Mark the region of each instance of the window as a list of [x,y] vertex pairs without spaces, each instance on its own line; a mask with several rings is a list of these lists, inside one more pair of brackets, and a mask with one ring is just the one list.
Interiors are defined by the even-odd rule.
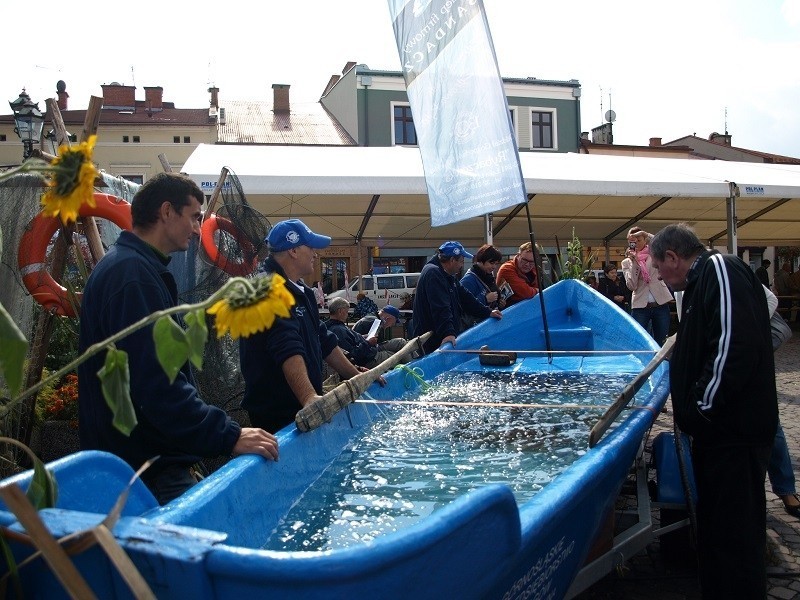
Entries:
[[[363,291],[371,291],[374,289],[373,276],[364,276],[360,284]],[[352,289],[357,291],[359,287],[359,278],[356,278],[352,287]]]
[[343,289],[345,284],[345,273],[347,273],[349,265],[349,260],[341,258],[322,258],[320,261],[322,280],[322,286],[324,294],[329,294],[340,289]]
[[6,135],[4,134],[0,134],[0,142],[4,142],[8,140],[6,140]]
[[417,138],[410,106],[396,105],[393,109],[394,115],[393,119],[394,129],[394,145],[417,145]]
[[184,136],[183,139],[183,143],[191,143],[190,136]]
[[180,143],[180,136],[174,136],[173,139],[173,143]]
[[133,136],[133,143],[140,143],[140,136]]
[[410,288],[414,288],[417,286],[418,278],[419,280],[419,275],[407,275],[406,278],[406,287]]
[[129,141],[129,136],[125,135],[123,135],[122,138],[123,143],[128,143]]
[[553,123],[553,113],[544,111],[531,111],[531,123],[532,127],[531,134],[531,148],[554,148]]
[[405,287],[404,278],[401,274],[397,276],[382,276],[378,277],[378,289],[382,290],[389,289],[397,289]]

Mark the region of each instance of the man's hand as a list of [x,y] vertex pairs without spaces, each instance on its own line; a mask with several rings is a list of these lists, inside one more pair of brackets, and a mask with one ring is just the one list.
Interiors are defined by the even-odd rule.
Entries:
[[260,428],[245,427],[241,429],[240,435],[233,449],[233,455],[250,454],[256,454],[272,460],[277,460],[279,455],[277,438],[274,435]]
[[497,319],[501,319],[502,318],[502,314],[500,310],[496,309],[495,309],[490,313],[490,317]]
[[375,336],[368,338],[367,341],[371,346],[376,346],[378,342],[378,338]]
[[498,292],[492,291],[493,292],[488,292],[486,293],[486,297],[487,303],[491,304],[492,303],[498,300]]
[[[451,343],[455,348],[456,344],[456,336],[452,335],[450,335],[443,338],[441,345],[440,343],[440,348],[444,346],[447,343]],[[494,312],[498,312],[499,314],[499,311],[492,311]]]

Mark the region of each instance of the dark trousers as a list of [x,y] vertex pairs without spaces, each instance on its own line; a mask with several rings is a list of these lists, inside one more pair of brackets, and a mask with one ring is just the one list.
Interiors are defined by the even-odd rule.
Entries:
[[706,447],[695,443],[692,450],[692,459],[698,496],[697,509],[698,549],[701,590],[704,599],[734,599],[753,600],[766,598],[766,498],[764,485],[766,472],[771,450],[771,443],[760,446]]
[[141,478],[153,494],[160,505],[166,504],[181,495],[197,483],[198,479],[188,466],[171,465],[153,475],[148,477],[146,471]]

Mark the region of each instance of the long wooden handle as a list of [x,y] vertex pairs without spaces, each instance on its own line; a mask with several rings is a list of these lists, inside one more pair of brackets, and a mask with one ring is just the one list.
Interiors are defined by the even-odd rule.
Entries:
[[617,417],[638,391],[660,363],[670,355],[675,341],[675,335],[668,337],[664,345],[632,382],[627,385],[605,413],[601,417],[592,429],[589,436],[589,448],[594,447],[599,441]]
[[329,421],[339,411],[353,402],[375,381],[384,373],[399,364],[404,357],[424,344],[431,336],[433,332],[428,332],[409,341],[397,352],[375,367],[344,381],[338,386],[317,400],[303,407],[296,415],[295,422],[297,429],[302,432],[310,431]]

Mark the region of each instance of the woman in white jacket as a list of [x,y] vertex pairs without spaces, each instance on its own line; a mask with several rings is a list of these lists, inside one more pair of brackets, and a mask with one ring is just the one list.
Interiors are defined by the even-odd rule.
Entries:
[[626,253],[626,257],[622,262],[622,268],[626,285],[632,291],[631,306],[631,315],[644,329],[652,332],[652,336],[659,344],[663,344],[668,336],[670,325],[670,315],[669,304],[672,299],[672,295],[669,289],[659,276],[658,270],[654,267],[649,252],[649,241],[652,235],[634,226],[628,233],[629,248]]

